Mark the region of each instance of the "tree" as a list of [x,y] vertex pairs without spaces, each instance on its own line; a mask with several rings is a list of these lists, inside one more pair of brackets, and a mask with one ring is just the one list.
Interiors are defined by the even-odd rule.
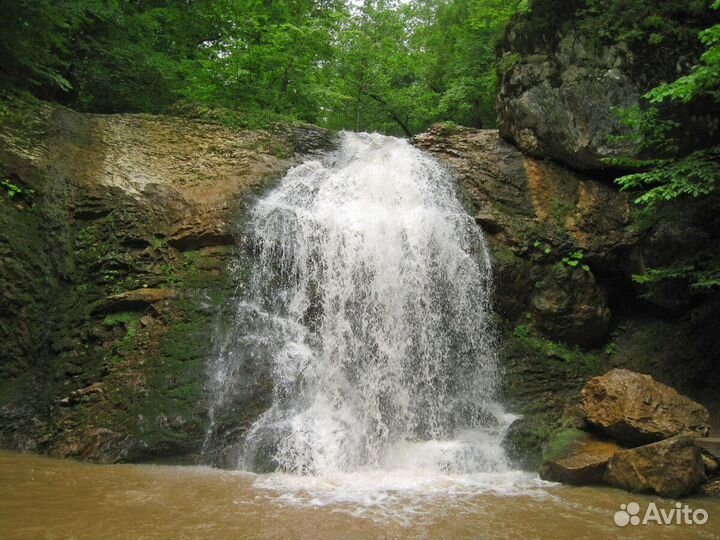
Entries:
[[[713,104],[714,118],[718,118],[720,109],[720,24],[716,24],[699,33],[699,38],[705,49],[696,65],[690,73],[675,80],[655,87],[643,96],[647,106],[646,110],[638,109],[624,112],[624,120],[633,130],[631,137],[640,151],[648,151],[657,156],[649,159],[621,158],[611,160],[612,164],[638,169],[638,171],[621,177],[616,180],[623,190],[642,190],[641,194],[635,198],[635,203],[654,211],[661,205],[678,202],[687,197],[694,198],[707,197],[717,192],[720,175],[720,146],[716,132],[705,137],[705,145],[683,152],[674,134],[681,122],[664,117],[658,107],[669,102],[685,105],[691,105],[701,101]],[[684,278],[689,280],[691,289],[706,289],[720,286],[720,261],[715,253],[698,253],[690,260],[682,261],[673,267],[654,269],[641,276],[637,276],[636,280],[643,283],[667,279]],[[716,0],[711,8],[720,10],[720,0]]]

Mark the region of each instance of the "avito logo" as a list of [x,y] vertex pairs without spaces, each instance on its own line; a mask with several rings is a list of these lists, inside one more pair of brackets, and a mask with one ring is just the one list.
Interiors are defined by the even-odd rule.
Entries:
[[614,521],[617,526],[624,527],[628,525],[634,526],[651,524],[666,525],[703,525],[708,522],[709,517],[708,512],[703,509],[694,509],[686,504],[676,503],[674,507],[670,509],[660,508],[653,502],[649,503],[641,518],[641,506],[636,502],[621,505],[620,510],[615,513],[614,517]]

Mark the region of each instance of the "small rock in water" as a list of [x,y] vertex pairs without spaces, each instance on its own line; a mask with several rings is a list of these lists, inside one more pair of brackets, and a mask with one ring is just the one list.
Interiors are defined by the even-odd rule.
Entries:
[[719,464],[716,459],[704,452],[703,451],[702,456],[703,463],[707,474],[712,475],[718,471]]
[[709,481],[702,485],[700,489],[700,493],[705,496],[720,497],[720,478]]
[[588,434],[584,434],[568,445],[559,457],[546,461],[542,466],[539,472],[542,479],[576,485],[598,484],[603,482],[603,478],[608,462],[621,448],[614,442],[598,440]]

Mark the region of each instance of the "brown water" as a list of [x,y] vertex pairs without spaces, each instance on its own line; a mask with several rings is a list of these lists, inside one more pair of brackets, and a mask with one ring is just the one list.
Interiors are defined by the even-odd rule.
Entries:
[[636,501],[644,508],[652,501],[660,508],[672,509],[672,502],[653,497],[638,496],[607,488],[571,488],[534,481],[519,489],[497,479],[484,492],[474,483],[438,479],[401,486],[396,492],[392,487],[393,477],[367,475],[324,481],[277,476],[262,476],[194,467],[131,465],[100,466],[12,453],[0,453],[0,540],[71,539],[75,540],[216,539],[428,539],[546,539],[561,540],[621,538],[662,540],[667,539],[720,539],[720,499],[694,498],[682,501],[694,508],[704,508],[710,516],[706,525],[645,525],[617,527],[612,520],[621,503]]

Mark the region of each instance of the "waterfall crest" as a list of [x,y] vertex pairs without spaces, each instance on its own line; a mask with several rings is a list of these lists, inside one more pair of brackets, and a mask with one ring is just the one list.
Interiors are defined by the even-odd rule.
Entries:
[[219,418],[238,413],[237,396],[252,370],[264,370],[273,396],[265,411],[236,436],[235,466],[259,472],[274,470],[307,476],[377,469],[413,467],[456,473],[504,471],[508,468],[499,440],[509,420],[496,400],[499,375],[490,305],[492,272],[484,235],[457,199],[451,174],[438,163],[403,140],[374,134],[343,133],[339,150],[322,161],[309,161],[292,169],[277,187],[254,205],[248,220],[248,241],[253,249],[242,268],[249,267],[249,281],[234,302],[234,323],[223,331],[211,369],[211,426],[205,448],[212,446],[224,424]]

